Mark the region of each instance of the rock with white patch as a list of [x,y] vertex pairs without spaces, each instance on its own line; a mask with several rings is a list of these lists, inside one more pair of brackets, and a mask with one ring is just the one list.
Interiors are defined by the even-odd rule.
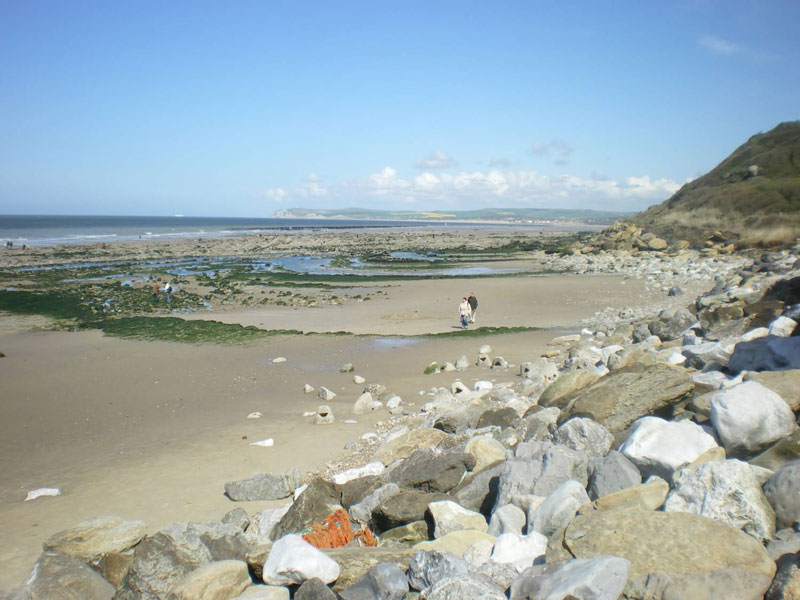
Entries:
[[269,585],[290,585],[301,584],[308,579],[317,578],[326,583],[331,583],[338,578],[340,571],[338,563],[305,541],[298,535],[291,534],[283,537],[274,543],[263,567],[262,576],[263,582]]

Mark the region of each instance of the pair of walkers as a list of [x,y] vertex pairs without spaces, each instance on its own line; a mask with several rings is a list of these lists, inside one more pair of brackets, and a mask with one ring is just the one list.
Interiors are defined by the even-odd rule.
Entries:
[[462,328],[467,328],[470,323],[475,323],[475,316],[477,311],[478,301],[473,291],[468,297],[464,297],[459,305],[458,311]]

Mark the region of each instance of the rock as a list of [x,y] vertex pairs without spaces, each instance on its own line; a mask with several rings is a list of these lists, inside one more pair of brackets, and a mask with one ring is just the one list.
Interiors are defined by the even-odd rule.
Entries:
[[663,341],[667,341],[680,339],[686,331],[697,323],[697,317],[683,307],[673,307],[662,311],[658,316],[659,320],[650,323],[649,328],[652,334],[656,335]]
[[294,596],[294,600],[338,600],[336,594],[321,580],[317,578],[312,578],[305,581],[298,589]]
[[554,442],[582,452],[590,456],[604,457],[611,448],[614,441],[613,437],[606,428],[590,419],[581,417],[573,417],[561,425],[557,430],[554,437]]
[[342,600],[402,600],[410,588],[405,572],[395,564],[386,562],[377,565],[369,569],[367,573],[353,585],[340,591],[339,595]]
[[398,485],[394,483],[388,483],[375,490],[365,497],[359,502],[349,507],[349,515],[352,520],[358,523],[365,524],[371,520],[373,510],[383,502],[400,493],[400,489]]
[[600,556],[590,559],[576,559],[531,567],[524,571],[511,585],[510,597],[514,599],[559,600],[569,597],[591,600],[618,600],[625,586],[631,569],[631,562],[625,559],[613,556]]
[[421,600],[463,600],[470,599],[493,600],[507,600],[504,590],[487,579],[470,574],[464,577],[454,577],[440,580],[419,596]]
[[252,585],[239,595],[232,600],[289,600],[290,596],[288,588],[280,586]]
[[324,425],[333,424],[335,421],[335,417],[331,408],[327,405],[322,405],[318,407],[315,417],[315,424],[320,425]]
[[321,385],[317,393],[318,398],[322,399],[324,401],[328,402],[332,400],[337,396],[333,391]]
[[[724,460],[705,463],[694,469],[689,468],[681,469],[675,476],[674,487],[667,498],[664,508],[666,512],[687,512],[710,518],[741,530],[761,542],[771,538],[775,532],[775,513],[762,492],[761,487],[749,465],[737,460]],[[793,495],[798,496],[796,488]]]
[[429,526],[426,521],[420,520],[409,523],[405,525],[399,526],[384,532],[380,536],[381,543],[387,542],[399,542],[405,544],[415,544],[429,539]]
[[539,405],[543,407],[555,407],[562,409],[566,407],[569,398],[579,390],[583,389],[598,380],[599,376],[593,370],[581,369],[573,369],[564,373],[549,385],[545,389],[539,399]]
[[498,536],[507,533],[522,535],[527,522],[526,513],[520,508],[512,504],[507,504],[493,511],[487,532],[491,535]]
[[650,476],[645,483],[626,488],[597,498],[592,504],[593,509],[600,511],[627,510],[657,510],[663,505],[669,491],[669,483],[657,476]]
[[454,531],[469,530],[473,530],[485,532],[489,529],[485,518],[480,513],[468,510],[456,503],[451,501],[437,501],[429,503],[428,510],[432,518],[434,525],[434,538],[440,538]]
[[339,565],[333,560],[304,540],[298,535],[291,534],[283,537],[274,543],[263,568],[262,579],[268,585],[285,585],[300,584],[309,579],[318,578],[324,583],[331,583],[338,578],[340,571]]
[[235,560],[224,560],[215,562],[205,565],[190,573],[173,589],[172,594],[177,600],[228,600],[242,593],[251,583],[246,562]]
[[228,482],[224,485],[226,494],[232,501],[276,500],[290,497],[296,488],[302,484],[302,473],[294,466],[291,470],[281,473],[263,473],[254,475],[247,479],[233,482]]
[[26,600],[111,600],[115,594],[115,588],[91,568],[79,560],[54,552],[45,552],[38,559],[34,565],[30,575],[25,581],[17,597]]
[[764,491],[769,502],[774,509],[778,528],[791,527],[800,521],[800,460],[794,460],[783,465],[767,482],[764,486]]
[[428,449],[423,449],[415,452],[387,474],[387,480],[392,481],[403,487],[413,488],[428,492],[448,492],[460,483],[465,473],[475,467],[475,459],[471,454],[455,451],[449,451],[441,453]]
[[73,527],[55,534],[46,540],[43,545],[45,551],[54,551],[77,559],[87,563],[98,560],[108,553],[121,553],[134,546],[146,536],[146,527],[143,521],[126,521],[114,516],[106,516],[79,523]]
[[494,386],[491,381],[482,380],[480,381],[476,381],[473,386],[473,391],[478,392],[483,392],[492,390]]
[[612,451],[603,457],[591,457],[589,461],[589,469],[590,475],[587,489],[589,496],[593,499],[637,485],[641,482],[641,474],[638,468],[620,452]]
[[620,440],[633,422],[643,416],[650,415],[682,400],[694,387],[686,370],[682,368],[662,363],[658,363],[648,367],[636,364],[610,374],[577,394],[571,401],[567,409],[567,414],[588,417],[604,426]]
[[725,368],[728,364],[735,346],[734,342],[728,341],[716,341],[712,342],[705,342],[682,347],[682,352],[686,359],[686,365],[692,368],[710,370],[716,370]]
[[516,445],[514,458],[506,459],[499,482],[498,495],[495,507],[498,508],[510,502],[512,496],[518,494],[534,494],[540,496],[547,496],[567,480],[574,479],[585,485],[588,480],[588,458],[584,453],[562,446],[554,445],[548,442],[524,442]]
[[350,373],[354,371],[354,365],[351,363],[347,363],[340,367],[339,371],[342,373]]
[[212,561],[231,560],[244,560],[248,552],[248,545],[246,537],[240,528],[234,525],[211,522],[212,523],[197,523],[191,522],[186,524],[173,525],[171,529],[183,530],[185,536],[196,536],[203,545],[208,549]]
[[788,462],[800,458],[800,430],[797,430],[789,436],[779,441],[763,452],[748,461],[752,464],[775,471]]
[[768,329],[770,335],[781,337],[790,337],[793,333],[799,323],[791,318],[784,316],[780,316],[770,323]]
[[544,358],[540,358],[530,362],[525,362],[520,364],[520,376],[529,379],[535,383],[547,385],[556,380],[559,376],[559,371],[555,364]]
[[710,448],[717,446],[716,441],[699,426],[691,421],[674,422],[654,417],[645,417],[636,422],[631,433],[619,450],[646,475],[655,474],[667,480],[671,480],[673,472],[682,466],[690,463]]
[[384,384],[376,383],[370,383],[365,386],[364,392],[369,392],[373,397],[378,398],[382,396],[387,393],[387,389]]
[[[285,506],[271,509],[267,509],[258,514],[255,520],[256,526],[254,531],[262,537],[270,540],[274,539],[273,532],[275,527],[291,508],[291,504],[286,504]],[[248,534],[252,533],[252,528],[248,530]]]
[[363,392],[356,400],[353,407],[353,414],[365,414],[377,408],[375,401],[371,393],[369,392]]
[[792,433],[796,428],[795,417],[788,405],[775,393],[758,383],[750,381],[713,393],[710,419],[722,443],[729,455],[753,454],[769,444]]
[[274,528],[272,534],[274,539],[281,538],[290,533],[296,533],[311,526],[312,524],[320,522],[341,507],[339,503],[339,496],[334,485],[320,478],[316,478],[309,483],[307,488],[299,495],[286,513]]
[[243,531],[247,529],[251,522],[250,518],[245,510],[241,508],[236,508],[226,513],[220,521],[224,524],[230,524]]
[[536,532],[549,536],[559,529],[565,527],[574,517],[580,507],[591,502],[582,483],[572,480],[568,480],[562,484],[551,493],[547,497],[543,503],[535,509],[528,513],[528,534]]
[[599,556],[617,556],[631,561],[631,570],[625,592],[626,597],[633,599],[723,598],[760,599],[768,588],[775,572],[775,564],[756,540],[736,529],[710,519],[691,514],[642,511],[592,512],[576,517],[548,548],[547,563],[570,558],[591,558]]
[[305,394],[306,394],[310,393],[314,391],[314,387],[309,384],[304,384],[303,390]]
[[[519,576],[519,573],[513,564],[504,564],[489,560],[487,555],[487,559],[473,569],[474,574],[487,578],[500,588],[506,591],[515,579]],[[489,551],[490,553],[492,548],[490,545]]]
[[407,458],[414,452],[422,448],[435,447],[448,438],[449,435],[440,430],[429,428],[424,428],[420,429],[414,429],[387,442],[375,453],[374,459],[382,462],[387,466],[396,460]]
[[428,588],[440,580],[452,577],[465,577],[470,573],[467,563],[456,555],[442,551],[432,550],[430,551],[419,551],[415,552],[408,566],[407,576],[411,588],[421,591]]
[[274,364],[279,364],[284,363],[288,360],[284,357],[274,357],[271,362]]
[[772,560],[776,561],[785,554],[796,554],[800,553],[800,531],[787,528],[777,531],[773,539],[768,542],[766,546],[767,551]]
[[769,389],[777,394],[788,404],[792,411],[796,412],[800,411],[800,369],[791,369],[779,371],[747,372],[744,376],[744,381],[754,381]]
[[557,423],[561,410],[555,407],[546,408],[542,408],[538,406],[532,406],[525,414],[516,427],[524,441],[529,442],[552,441],[557,427]]
[[415,550],[405,547],[345,547],[336,549],[325,550],[324,553],[340,565],[340,575],[333,586],[334,590],[339,591],[350,587],[360,579],[372,568],[381,563],[392,563],[403,569],[407,569]]
[[539,532],[532,532],[525,536],[511,533],[503,534],[497,538],[491,556],[492,561],[503,564],[511,564],[520,572],[532,565],[536,559],[544,556],[547,548],[547,538]]
[[467,443],[465,448],[465,452],[472,455],[475,459],[474,472],[478,472],[490,465],[500,461],[505,460],[506,449],[503,445],[492,437],[488,436],[477,436],[470,439]]
[[736,344],[733,354],[728,364],[728,367],[734,374],[744,370],[751,371],[774,371],[788,369],[800,369],[800,335],[786,338],[770,335],[764,337]]
[[441,500],[450,500],[447,495],[439,493],[430,493],[414,490],[401,490],[399,494],[393,496],[382,502],[373,510],[373,519],[380,530],[384,531],[416,521],[423,520],[429,503]]
[[477,424],[478,429],[491,426],[497,426],[503,428],[512,426],[520,417],[513,408],[507,407],[485,411],[481,414]]
[[455,498],[457,502],[467,509],[479,512],[486,516],[490,515],[497,498],[500,477],[504,468],[504,462],[498,462],[476,473],[467,475],[457,487],[450,491],[450,495]]
[[357,479],[369,476],[377,476],[382,474],[386,470],[382,462],[371,462],[359,467],[355,467],[336,474],[331,478],[332,482],[338,485],[343,485],[348,482]]
[[353,378],[353,382],[358,385],[364,384],[366,382],[365,378],[359,375],[354,375]]
[[777,562],[778,571],[765,597],[765,600],[797,600],[800,596],[800,555],[796,554],[782,557]]
[[195,531],[186,524],[179,524],[167,528],[147,537],[136,546],[132,563],[115,596],[115,600],[165,599],[175,586],[188,574],[203,565],[213,561],[212,554]]
[[487,533],[480,532],[475,530],[464,530],[452,532],[442,537],[432,541],[427,541],[419,543],[413,547],[417,550],[439,550],[445,552],[449,552],[461,558],[467,550],[474,544],[483,540],[487,540],[494,544],[495,538]]

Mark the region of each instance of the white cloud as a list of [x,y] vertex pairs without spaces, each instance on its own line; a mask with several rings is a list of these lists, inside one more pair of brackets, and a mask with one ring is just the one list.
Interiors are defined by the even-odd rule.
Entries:
[[266,190],[265,195],[267,199],[275,201],[280,201],[287,197],[287,191],[280,187],[276,188],[271,188]]
[[698,43],[705,48],[713,53],[721,55],[730,56],[739,53],[743,50],[741,46],[714,36],[706,35],[699,38]]
[[436,149],[426,158],[422,159],[415,163],[415,167],[421,169],[444,169],[457,166],[457,162],[441,150]]

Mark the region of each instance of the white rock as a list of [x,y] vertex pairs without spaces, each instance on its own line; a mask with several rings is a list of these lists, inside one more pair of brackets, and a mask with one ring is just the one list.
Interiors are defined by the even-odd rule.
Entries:
[[502,443],[489,436],[482,435],[471,438],[465,447],[465,452],[472,455],[477,460],[472,472],[478,472],[491,464],[505,459],[506,454],[506,450]]
[[343,420],[344,425],[345,424],[351,425],[358,424],[358,421],[354,419],[347,419]]
[[567,597],[589,600],[616,600],[625,588],[632,565],[627,559],[614,556],[597,556],[590,559],[577,559],[533,567],[531,572],[523,573],[512,585],[510,592],[512,598],[535,598],[539,600],[561,600]]
[[785,316],[779,316],[769,324],[768,330],[769,334],[781,337],[790,337],[797,326],[797,321]]
[[491,354],[492,350],[491,346],[487,344],[481,346],[479,350],[479,354]]
[[394,395],[396,396],[393,396],[387,400],[386,405],[388,409],[394,409],[399,407],[402,402],[402,399],[398,396]]
[[480,539],[471,544],[463,554],[463,558],[472,569],[476,569],[485,563],[489,560],[494,546],[493,542],[487,539]]
[[583,336],[589,336],[589,337],[593,336],[593,332],[590,329],[586,328],[582,328],[580,334]]
[[308,394],[314,391],[314,387],[309,384],[305,384],[303,388],[304,393]]
[[277,357],[272,359],[272,363],[274,364],[278,364],[286,362],[287,359],[284,357]]
[[468,358],[463,354],[456,362],[455,366],[457,371],[463,371],[468,368],[470,364]]
[[715,440],[698,425],[690,421],[671,422],[657,417],[647,416],[636,421],[632,431],[619,450],[646,475],[655,474],[670,480],[674,471],[694,460],[710,448],[718,446]]
[[537,558],[544,556],[547,548],[547,538],[543,535],[535,532],[525,536],[508,533],[497,537],[490,559],[496,562],[513,565],[519,573],[531,566]]
[[314,416],[318,413],[315,411],[304,411],[303,413],[303,417],[307,417]]
[[[257,514],[254,520],[257,524],[257,534],[265,538],[271,539],[272,530],[288,511],[293,504],[289,503],[281,507],[268,509]],[[250,533],[251,528],[248,528],[247,533]]]
[[250,443],[250,445],[258,446],[263,447],[270,447],[274,446],[274,439],[272,438],[268,438],[266,439]]
[[354,414],[364,414],[369,412],[374,409],[374,400],[372,394],[369,392],[364,392],[357,398],[354,404],[353,409]]
[[785,401],[776,393],[755,381],[748,381],[741,384],[714,393],[710,399],[711,409],[710,419],[724,447],[729,454],[752,453],[771,443],[792,433],[796,428],[794,413]]
[[739,337],[743,341],[751,341],[758,338],[765,337],[769,335],[769,329],[764,327],[761,327],[750,330]]
[[323,386],[321,386],[317,392],[317,396],[321,399],[326,401],[330,401],[336,397],[335,393],[329,389]]
[[340,571],[338,563],[305,541],[298,535],[290,534],[275,542],[272,547],[263,568],[262,581],[270,585],[286,585],[301,584],[305,581],[315,577],[327,584],[333,582],[338,578]]
[[334,475],[331,479],[332,482],[336,484],[342,485],[352,480],[367,476],[376,476],[382,474],[386,467],[380,462],[372,462],[362,466],[349,469]]
[[57,488],[38,488],[38,489],[30,491],[27,494],[25,501],[33,500],[40,497],[51,496],[61,496],[61,491]]
[[512,504],[507,504],[493,511],[489,524],[488,533],[496,537],[506,533],[510,533],[522,535],[526,524],[526,513],[520,508]]
[[365,379],[365,378],[359,375],[354,375],[353,378],[353,382],[356,384],[364,384],[366,380]]
[[666,500],[664,510],[668,512],[688,512],[716,520],[741,530],[762,542],[773,537],[775,530],[775,514],[763,493],[761,487],[752,470],[747,463],[733,459],[705,463],[694,469],[681,469],[675,476],[674,486]]
[[306,483],[296,489],[293,495],[293,500],[296,501],[303,492],[308,488],[308,484]]
[[546,497],[545,501],[539,506],[528,514],[528,533],[536,532],[549,536],[562,527],[566,527],[574,517],[580,507],[590,503],[590,499],[583,485],[575,480],[567,480]]
[[582,417],[574,417],[560,425],[555,434],[555,442],[585,453],[590,456],[605,456],[612,447],[614,439],[610,432],[602,425],[588,418]]
[[258,419],[263,417],[261,416],[263,416],[261,412],[255,411],[257,412],[251,412],[251,413],[247,415],[247,419]]
[[446,500],[444,501],[432,502],[427,506],[432,516],[434,524],[434,538],[438,539],[454,531],[471,530],[479,531],[483,533],[487,532],[488,526],[484,516],[480,513],[463,508],[462,506],[455,502]]
[[480,391],[487,391],[491,390],[494,386],[492,382],[483,380],[481,381],[476,381],[473,386],[473,390],[477,392]]

